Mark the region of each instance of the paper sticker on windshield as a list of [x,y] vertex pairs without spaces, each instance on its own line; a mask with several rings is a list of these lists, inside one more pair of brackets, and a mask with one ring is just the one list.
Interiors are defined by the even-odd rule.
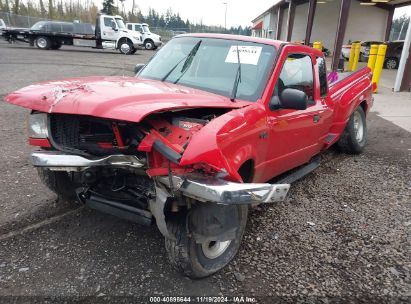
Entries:
[[[246,64],[257,65],[260,55],[261,55],[262,47],[258,46],[238,46],[239,57],[241,65],[242,64]],[[226,63],[238,63],[237,46],[237,45],[230,47],[229,51],[225,60]]]

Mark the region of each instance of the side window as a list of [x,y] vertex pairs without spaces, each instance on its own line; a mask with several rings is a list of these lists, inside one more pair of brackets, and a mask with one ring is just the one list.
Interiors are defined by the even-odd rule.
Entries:
[[128,30],[133,30],[132,25],[133,24],[128,24],[127,26]]
[[113,19],[108,17],[104,17],[104,25],[107,27],[111,27],[113,20]]
[[299,90],[305,92],[311,104],[314,99],[313,94],[314,90],[313,85],[313,69],[311,57],[309,55],[301,54],[290,54],[287,58],[284,63],[278,80],[273,94],[279,96],[284,89],[290,88]]
[[51,23],[50,30],[52,32],[60,32],[62,31],[62,27],[61,23]]
[[317,62],[319,73],[320,93],[321,97],[326,97],[327,93],[328,85],[327,75],[326,64],[324,58],[320,57],[317,57]]

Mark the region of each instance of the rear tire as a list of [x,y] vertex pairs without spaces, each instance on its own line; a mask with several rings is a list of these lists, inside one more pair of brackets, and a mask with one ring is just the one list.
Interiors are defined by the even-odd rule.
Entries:
[[57,50],[61,48],[62,46],[62,44],[60,43],[53,43],[51,47],[52,50]]
[[38,174],[42,182],[52,191],[57,194],[59,198],[66,200],[71,201],[76,199],[75,185],[70,178],[67,172],[57,171],[52,171],[48,169],[41,168],[37,168]]
[[175,236],[175,240],[165,238],[165,245],[169,259],[173,267],[179,272],[191,278],[196,279],[206,277],[220,270],[228,264],[235,256],[238,252],[246,225],[248,212],[248,205],[238,205],[239,226],[235,234],[235,238],[227,241],[207,241],[201,244],[197,243],[194,238],[187,230],[187,216],[179,220],[170,221],[167,223],[169,231]]
[[350,117],[345,129],[337,143],[338,146],[341,151],[352,154],[357,154],[362,153],[366,145],[367,141],[367,134],[366,119],[364,111],[360,105],[356,110]]
[[51,41],[48,37],[44,36],[39,36],[41,37],[36,38],[35,43],[36,47],[40,49],[46,50],[50,49],[52,45]]

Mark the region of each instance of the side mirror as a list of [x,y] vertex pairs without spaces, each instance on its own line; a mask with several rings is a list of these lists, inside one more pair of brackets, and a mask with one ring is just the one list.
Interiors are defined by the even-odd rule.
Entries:
[[136,64],[135,68],[134,69],[134,73],[137,74],[141,69],[145,67],[145,64]]
[[114,22],[111,23],[111,27],[114,31],[118,31],[117,26],[118,25]]
[[279,97],[274,95],[270,101],[269,106],[270,110],[276,110],[281,108],[285,109],[306,110],[308,103],[308,98],[305,92],[295,89],[288,88],[283,90]]

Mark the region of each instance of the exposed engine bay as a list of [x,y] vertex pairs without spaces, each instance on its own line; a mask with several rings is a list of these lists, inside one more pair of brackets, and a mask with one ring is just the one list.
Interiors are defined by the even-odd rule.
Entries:
[[76,190],[78,198],[84,201],[90,197],[117,202],[137,208],[148,210],[149,200],[154,198],[156,193],[152,176],[169,175],[178,170],[186,170],[190,172],[190,168],[180,168],[178,164],[184,151],[193,135],[200,130],[214,118],[227,111],[223,109],[194,109],[175,112],[168,112],[152,115],[148,117],[140,123],[133,123],[78,115],[58,114],[48,114],[49,139],[53,148],[62,152],[89,157],[95,157],[110,156],[118,154],[135,156],[143,165],[139,168],[127,167],[95,166],[70,172],[70,176],[74,184],[78,186]]

